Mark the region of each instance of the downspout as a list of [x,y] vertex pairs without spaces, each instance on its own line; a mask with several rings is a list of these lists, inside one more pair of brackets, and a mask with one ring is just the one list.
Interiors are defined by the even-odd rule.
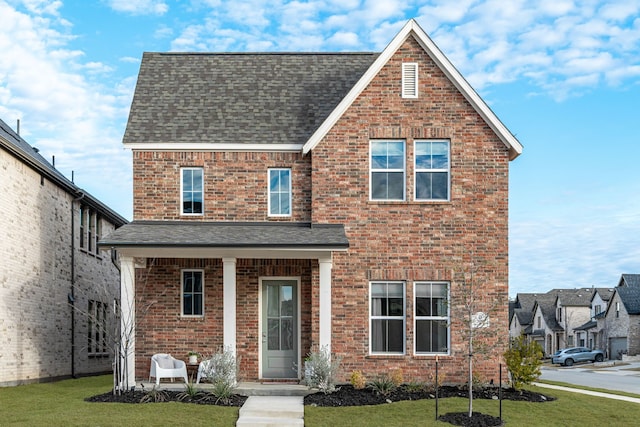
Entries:
[[71,284],[70,292],[68,296],[68,300],[71,307],[71,374],[72,378],[76,378],[75,361],[76,340],[75,339],[75,212],[74,207],[75,203],[83,199],[85,195],[81,191],[78,197],[73,199],[71,205]]

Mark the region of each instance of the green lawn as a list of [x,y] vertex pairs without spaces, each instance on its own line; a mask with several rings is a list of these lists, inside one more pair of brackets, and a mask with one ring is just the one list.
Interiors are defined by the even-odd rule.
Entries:
[[[238,413],[238,408],[232,408],[176,403],[144,404],[139,405],[85,402],[84,398],[109,391],[111,384],[110,375],[49,383],[4,388],[0,388],[0,425],[61,426],[183,425],[234,426]],[[640,404],[626,402],[561,391],[531,387],[535,391],[557,397],[557,401],[542,403],[530,403],[503,401],[503,418],[509,426],[541,426],[610,425],[620,426],[635,425],[640,417]],[[446,426],[450,424],[435,421],[435,400],[423,400],[411,402],[398,402],[386,405],[348,408],[327,408],[305,407],[305,426],[310,427],[347,425],[351,427],[364,426]],[[468,401],[459,397],[439,400],[440,414],[451,411],[466,411]],[[474,400],[474,410],[497,416],[499,411],[499,401]]]

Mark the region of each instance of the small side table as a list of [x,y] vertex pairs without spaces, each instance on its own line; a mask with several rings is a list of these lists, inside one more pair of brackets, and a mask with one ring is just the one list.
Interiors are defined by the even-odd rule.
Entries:
[[199,367],[199,363],[194,364],[186,363],[187,375],[189,379],[189,381],[195,383],[197,376]]

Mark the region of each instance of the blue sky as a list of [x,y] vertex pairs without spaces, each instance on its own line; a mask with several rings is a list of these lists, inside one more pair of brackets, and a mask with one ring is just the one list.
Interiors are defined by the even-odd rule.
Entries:
[[510,165],[510,294],[571,287],[614,287],[622,273],[640,273],[640,33],[640,0],[601,1],[597,0],[457,0],[414,1],[410,0],[329,0],[307,1],[263,0],[0,0],[0,118],[12,126],[21,120],[21,135],[47,158],[56,157],[56,166],[76,183],[131,220],[131,154],[120,145],[143,51],[381,51],[408,19],[415,18],[524,146],[524,153]]

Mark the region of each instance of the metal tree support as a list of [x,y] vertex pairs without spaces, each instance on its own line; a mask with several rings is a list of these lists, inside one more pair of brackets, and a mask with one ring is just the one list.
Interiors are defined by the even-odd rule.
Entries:
[[438,420],[438,391],[439,387],[438,370],[438,357],[436,354],[435,367],[435,419]]

